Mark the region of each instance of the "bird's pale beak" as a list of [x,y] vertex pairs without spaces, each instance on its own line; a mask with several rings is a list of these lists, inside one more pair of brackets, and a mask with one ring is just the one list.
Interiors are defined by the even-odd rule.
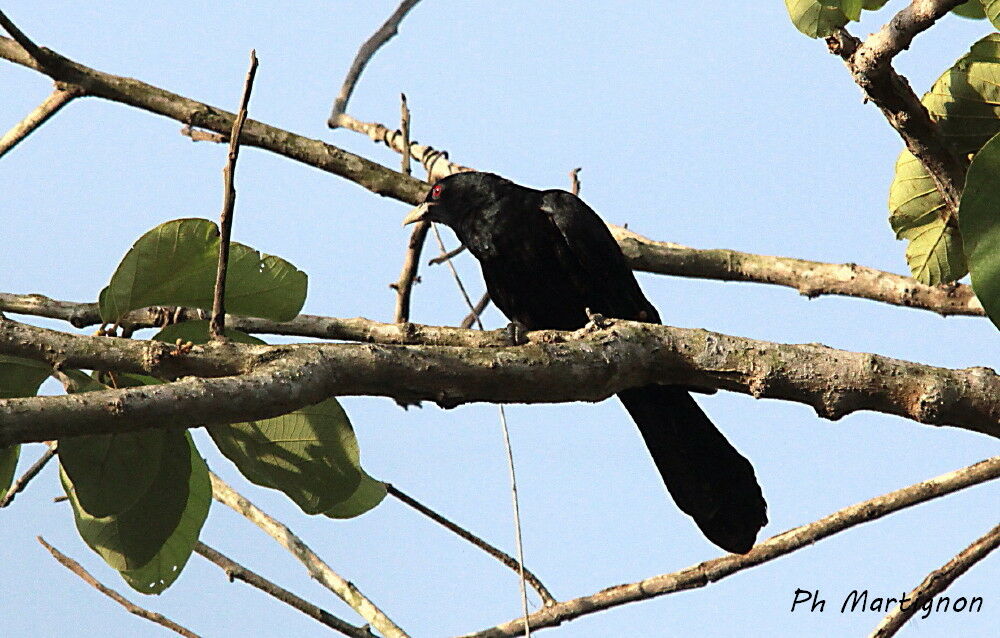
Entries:
[[412,209],[403,220],[402,224],[403,226],[418,222],[427,220],[430,210],[430,205],[428,202],[424,202]]

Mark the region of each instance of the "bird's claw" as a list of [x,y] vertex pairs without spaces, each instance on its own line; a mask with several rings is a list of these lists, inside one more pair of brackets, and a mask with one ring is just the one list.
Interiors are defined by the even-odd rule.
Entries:
[[513,322],[508,323],[505,329],[508,340],[511,346],[517,346],[527,344],[528,340],[526,335],[527,331],[527,327],[522,323],[516,320],[512,321]]
[[592,312],[590,308],[585,308],[585,312],[588,318],[588,323],[586,328],[591,329],[602,329],[611,325],[611,321],[599,313]]

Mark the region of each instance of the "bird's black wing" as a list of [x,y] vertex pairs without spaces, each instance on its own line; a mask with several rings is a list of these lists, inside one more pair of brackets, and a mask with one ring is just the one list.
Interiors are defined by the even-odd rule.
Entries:
[[561,190],[552,190],[543,192],[541,210],[552,222],[565,243],[559,253],[564,271],[574,279],[575,287],[582,291],[591,311],[610,317],[659,323],[659,317],[655,309],[642,292],[616,241],[605,224],[595,212],[577,196]]

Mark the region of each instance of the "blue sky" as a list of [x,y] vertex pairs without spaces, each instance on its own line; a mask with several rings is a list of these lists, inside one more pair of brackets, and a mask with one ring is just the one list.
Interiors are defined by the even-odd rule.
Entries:
[[[537,187],[567,187],[569,169],[582,165],[582,195],[602,216],[654,239],[906,271],[903,243],[895,242],[886,220],[886,197],[900,140],[873,105],[866,105],[841,62],[792,27],[782,2],[728,3],[709,11],[702,3],[504,2],[424,0],[362,76],[348,111],[360,119],[395,124],[402,90],[413,109],[413,138],[450,151],[453,160]],[[34,40],[93,68],[133,77],[230,111],[237,102],[251,47],[261,62],[250,106],[251,117],[398,166],[398,156],[349,131],[328,131],[325,117],[357,48],[397,5],[386,0],[294,3],[90,3],[13,1],[3,9]],[[136,237],[162,221],[187,216],[218,217],[225,149],[179,136],[179,123],[116,104],[89,99],[75,102],[0,161],[4,227],[0,290],[92,302]],[[720,554],[669,500],[633,426],[616,400],[595,404],[513,406],[507,409],[519,477],[527,564],[561,600],[696,563]],[[701,589],[617,608],[544,632],[554,636],[863,635],[873,628],[881,614],[839,614],[839,602],[852,588],[898,596],[998,522],[1000,487],[992,483],[913,508]],[[999,453],[996,439],[866,412],[827,422],[802,405],[721,393],[698,401],[752,462],[769,501],[768,536],[846,506]],[[311,277],[306,313],[391,321],[394,299],[386,284],[396,280],[409,232],[398,225],[407,208],[339,178],[256,149],[245,149],[238,166],[234,239],[294,262]],[[283,496],[246,484],[200,431],[195,436],[211,467],[292,529],[415,636],[450,635],[484,628],[519,614],[517,583],[511,571],[391,499],[365,516],[344,523],[305,517]],[[951,318],[844,297],[807,300],[785,288],[640,275],[640,282],[666,323],[780,342],[812,342],[948,367],[999,366],[996,330],[983,318]],[[506,465],[494,406],[400,410],[390,399],[345,398],[368,470],[506,549],[514,551]],[[5,580],[0,625],[8,636],[160,636],[161,628],[127,614],[55,563],[33,538],[40,533],[115,588],[128,589],[77,537],[68,506],[50,502],[61,491],[51,466],[2,514],[0,572]],[[205,635],[313,635],[323,627],[244,585],[230,585],[217,568],[194,556],[177,584],[161,596],[138,601]],[[215,506],[202,540],[354,623],[353,612],[309,580],[303,569],[264,535],[227,509]],[[895,61],[920,93],[990,26],[948,16]],[[990,635],[1000,617],[996,555],[954,584],[951,594],[986,597],[984,612],[915,620],[901,635]],[[423,268],[411,316],[420,323],[454,325],[466,312],[445,267]],[[11,127],[50,92],[48,80],[4,61],[0,65],[0,128]],[[789,613],[795,588],[819,589],[831,602],[824,614]],[[483,290],[477,265],[465,254],[457,262],[474,297]],[[897,1],[850,30],[864,37],[904,4]],[[24,465],[41,453],[38,445],[23,450]],[[506,321],[492,310],[486,322],[496,328]]]

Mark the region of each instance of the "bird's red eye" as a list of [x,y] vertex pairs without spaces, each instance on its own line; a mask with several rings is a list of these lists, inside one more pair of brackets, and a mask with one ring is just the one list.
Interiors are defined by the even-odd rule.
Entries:
[[431,194],[432,199],[436,200],[440,198],[442,190],[442,184],[437,184],[432,187]]

